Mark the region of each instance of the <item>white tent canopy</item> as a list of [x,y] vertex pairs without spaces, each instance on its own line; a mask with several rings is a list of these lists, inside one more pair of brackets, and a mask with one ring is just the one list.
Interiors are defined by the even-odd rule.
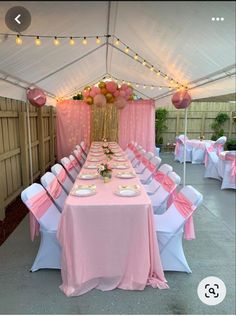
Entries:
[[[235,1],[213,2],[206,1],[180,2],[159,1],[149,2],[142,1],[138,2],[107,1],[95,2],[82,1],[74,2],[39,2],[34,1],[24,2],[10,2],[2,1],[0,5],[0,74],[0,95],[17,99],[25,100],[25,88],[32,86],[37,86],[48,92],[48,104],[55,104],[55,97],[69,98],[76,94],[88,84],[92,84],[103,78],[108,76],[131,83],[136,90],[136,94],[144,98],[153,98],[161,105],[170,104],[170,97],[175,91],[169,81],[142,65],[143,58],[152,66],[176,81],[189,88],[191,94],[194,99],[231,93],[235,91]],[[69,45],[68,39],[61,39],[60,46],[53,46],[53,38],[42,38],[42,46],[36,47],[34,43],[34,38],[22,37],[24,43],[20,46],[15,44],[15,33],[9,30],[5,24],[5,14],[10,7],[22,5],[30,11],[32,20],[28,29],[24,31],[22,35],[43,35],[75,37],[88,37],[88,45],[81,44],[81,39],[77,39],[74,46]],[[100,36],[110,34],[110,38],[102,37],[99,45],[88,36]],[[212,21],[212,17],[223,17],[224,21]],[[119,46],[114,45],[115,38],[119,38],[121,42]],[[127,45],[132,50],[127,54],[124,50]],[[134,60],[134,51],[139,57],[138,61]],[[147,85],[145,90],[142,85]],[[159,86],[164,86],[160,91]],[[138,87],[133,83],[139,83]]]

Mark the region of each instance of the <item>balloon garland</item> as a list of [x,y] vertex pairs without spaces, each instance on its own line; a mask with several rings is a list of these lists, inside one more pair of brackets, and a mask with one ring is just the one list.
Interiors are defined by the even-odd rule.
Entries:
[[118,109],[122,109],[127,105],[127,101],[129,100],[133,100],[133,88],[127,84],[123,84],[119,87],[114,81],[103,82],[103,81],[99,83],[98,87],[94,86],[92,87],[88,86],[84,88],[82,94],[86,103],[90,105],[94,104],[99,107],[107,106],[105,105],[108,103],[114,103],[117,108]]

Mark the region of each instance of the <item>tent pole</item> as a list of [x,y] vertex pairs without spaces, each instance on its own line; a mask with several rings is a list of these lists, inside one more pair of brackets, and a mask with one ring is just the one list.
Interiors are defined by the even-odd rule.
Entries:
[[33,182],[33,177],[32,160],[32,153],[31,142],[31,138],[30,121],[29,108],[29,104],[26,104],[27,112],[27,129],[28,135],[29,151],[29,156],[30,172],[30,184],[34,183]]
[[185,122],[184,137],[184,161],[183,176],[183,186],[185,186],[186,182],[186,142],[187,126],[187,108],[185,108]]

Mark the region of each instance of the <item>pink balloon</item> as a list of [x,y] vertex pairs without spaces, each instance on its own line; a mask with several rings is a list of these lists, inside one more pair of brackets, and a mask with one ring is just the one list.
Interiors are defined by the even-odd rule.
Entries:
[[191,101],[191,97],[188,93],[187,91],[177,91],[172,97],[172,102],[174,106],[178,109],[182,109],[186,108],[190,105]]
[[126,100],[122,97],[120,96],[118,97],[117,98],[114,103],[118,110],[119,109],[123,109],[127,104]]
[[94,98],[96,95],[100,93],[100,89],[97,87],[95,86],[91,88],[89,95]]
[[125,97],[126,95],[126,91],[125,90],[121,90],[120,93],[119,93],[121,97]]
[[114,96],[117,97],[120,95],[120,91],[118,90],[114,92]]
[[126,94],[129,96],[131,96],[133,92],[132,88],[128,87],[126,90]]
[[126,90],[129,86],[126,84],[122,84],[120,88],[122,90]]
[[113,93],[117,90],[117,84],[113,81],[108,81],[110,82],[106,82],[106,88],[108,92]]
[[98,94],[94,97],[94,101],[93,99],[95,105],[99,107],[102,107],[106,105],[106,97],[102,94]]
[[45,105],[46,101],[46,96],[44,92],[40,89],[38,88],[34,88],[32,89],[28,89],[27,94],[27,98],[32,105],[37,107],[41,107]]
[[90,91],[88,90],[83,90],[82,94],[84,97],[85,98],[89,96],[90,95]]

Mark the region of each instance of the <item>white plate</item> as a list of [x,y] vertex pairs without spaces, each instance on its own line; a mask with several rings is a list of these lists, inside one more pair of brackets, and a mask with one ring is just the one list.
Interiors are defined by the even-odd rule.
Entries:
[[78,177],[79,179],[88,180],[93,179],[95,179],[99,176],[96,174],[91,174],[87,173],[87,175],[85,172],[84,174],[80,174]]
[[89,169],[96,169],[99,167],[96,165],[85,165],[84,168]]
[[134,186],[128,186],[122,185],[124,186],[119,186],[115,191],[114,193],[119,196],[127,197],[131,197],[140,195],[141,192],[138,186],[132,185]]
[[95,151],[93,154],[93,152],[89,155],[94,156],[102,156],[104,154],[102,152],[98,153],[100,152],[95,153]]
[[125,169],[130,168],[126,165],[112,165],[112,168],[117,169]]
[[94,157],[92,157],[88,159],[88,161],[95,162],[99,162],[101,159]]
[[133,173],[131,172],[120,172],[116,174],[116,177],[121,178],[127,179],[134,178],[137,176]]
[[70,194],[72,195],[84,197],[85,196],[90,196],[96,194],[96,186],[94,185],[86,185],[88,186],[83,185],[79,185],[77,186],[71,190]]
[[119,157],[124,156],[120,153],[115,153],[114,156]]

